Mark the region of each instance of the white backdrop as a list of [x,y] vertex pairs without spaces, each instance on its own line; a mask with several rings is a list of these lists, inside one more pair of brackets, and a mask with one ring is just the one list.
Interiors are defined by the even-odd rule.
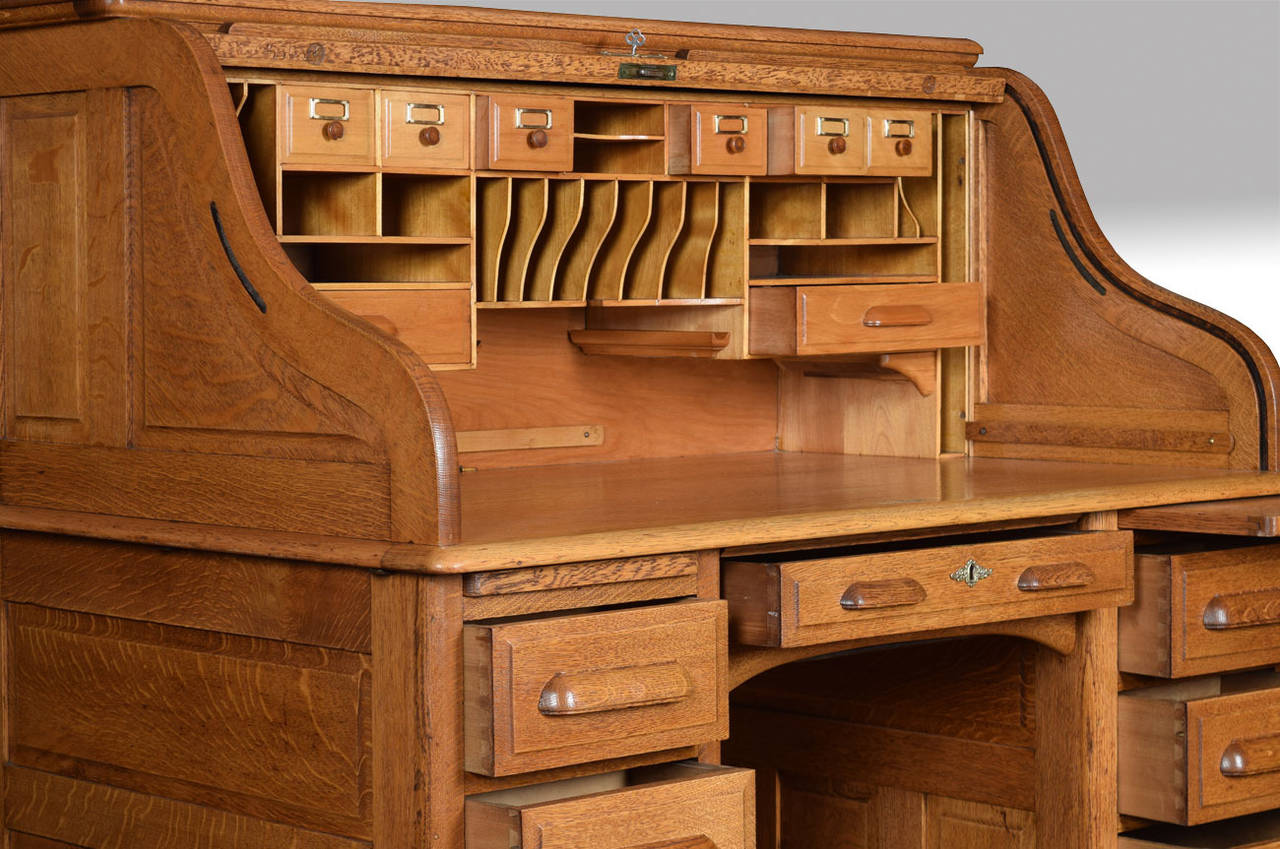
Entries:
[[599,0],[453,0],[457,4],[628,17],[968,37],[985,46],[981,65],[1016,68],[1042,86],[1057,109],[1094,214],[1121,256],[1152,281],[1240,318],[1280,353],[1280,4],[1277,0],[1174,2],[1167,0],[978,0],[969,3],[932,0],[873,0],[864,3],[822,0],[655,0],[622,3]]

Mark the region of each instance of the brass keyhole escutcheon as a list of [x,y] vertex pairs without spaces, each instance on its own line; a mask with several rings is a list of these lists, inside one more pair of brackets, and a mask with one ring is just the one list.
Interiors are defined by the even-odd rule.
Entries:
[[527,138],[527,143],[531,148],[538,149],[546,147],[548,140],[548,136],[545,130],[541,129],[536,129],[529,132]]
[[828,145],[829,152],[834,155],[844,154],[847,149],[847,143],[844,137],[834,137],[829,140]]
[[894,146],[895,153],[899,156],[907,156],[911,154],[913,145],[910,139],[899,139]]
[[729,137],[726,142],[727,151],[731,154],[737,154],[743,152],[746,146],[745,139],[739,135]]
[[432,126],[423,128],[419,134],[420,143],[424,146],[433,146],[439,143],[441,137],[439,128]]
[[985,579],[993,574],[993,570],[983,567],[971,558],[961,567],[949,575],[952,580],[959,583],[963,583],[972,588],[979,582]]
[[326,140],[335,141],[342,139],[345,133],[344,124],[340,121],[335,120],[326,122],[322,128],[322,134]]

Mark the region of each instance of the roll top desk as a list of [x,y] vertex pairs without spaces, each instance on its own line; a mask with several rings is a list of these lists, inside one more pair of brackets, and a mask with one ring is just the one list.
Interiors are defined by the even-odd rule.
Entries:
[[1140,278],[1114,254],[1088,210],[1052,108],[1032,82],[1013,71],[975,67],[981,48],[966,40],[699,25],[420,6],[169,0],[18,2],[0,8],[0,407],[0,593],[3,597],[3,829],[11,849],[306,847],[324,849],[730,849],[1280,845],[1280,789],[1280,554],[1276,360],[1247,327]]

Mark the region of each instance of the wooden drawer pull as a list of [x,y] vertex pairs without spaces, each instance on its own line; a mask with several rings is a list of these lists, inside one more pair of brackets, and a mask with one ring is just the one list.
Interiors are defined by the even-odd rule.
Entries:
[[1280,589],[1269,589],[1265,590],[1213,596],[1205,609],[1203,615],[1204,628],[1211,630],[1223,630],[1280,624]]
[[864,314],[862,322],[865,327],[892,327],[923,326],[932,323],[932,315],[926,307],[909,305],[900,306],[877,306],[869,308]]
[[1226,749],[1221,757],[1220,769],[1223,776],[1228,778],[1245,777],[1280,772],[1280,734],[1271,736],[1233,741]]
[[1029,567],[1021,573],[1017,583],[1019,590],[1026,592],[1035,592],[1088,586],[1094,582],[1096,576],[1084,563],[1074,562],[1047,564]]
[[398,328],[394,322],[386,316],[374,314],[375,315],[361,315],[360,317],[388,335],[394,336],[398,336]]
[[677,663],[670,662],[644,666],[562,673],[558,673],[543,687],[537,708],[545,716],[567,716],[627,709],[643,706],[674,703],[691,696],[692,685],[683,667]]
[[847,610],[862,610],[915,605],[925,600],[927,593],[922,585],[910,578],[902,578],[877,581],[858,582],[850,585],[841,598],[841,607]]

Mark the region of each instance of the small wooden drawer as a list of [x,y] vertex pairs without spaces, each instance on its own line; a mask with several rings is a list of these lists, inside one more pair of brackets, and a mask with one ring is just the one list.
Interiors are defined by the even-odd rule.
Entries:
[[382,120],[381,145],[382,164],[386,167],[464,169],[470,166],[471,144],[471,101],[468,95],[448,94],[421,91],[385,90],[381,92]]
[[477,161],[485,163],[488,169],[564,172],[572,170],[574,123],[573,105],[569,98],[519,94],[503,94],[477,97]]
[[764,646],[797,646],[1071,612],[1127,604],[1132,595],[1130,532],[1096,532],[963,543],[930,548],[907,548],[899,544],[866,548],[866,552],[820,556],[775,554],[722,563],[724,595],[729,604],[730,636],[739,643]]
[[375,165],[375,99],[373,90],[341,87],[285,85],[280,86],[281,164],[348,165]]
[[868,165],[868,113],[864,110],[835,106],[795,106],[770,108],[770,137],[769,174],[832,175],[849,175],[866,174]]
[[755,849],[753,771],[692,763],[679,763],[538,785],[468,797],[465,805],[465,849],[638,849],[642,847],[669,847],[673,849]]
[[469,288],[452,289],[326,291],[325,295],[339,306],[363,318],[390,335],[397,337],[426,362],[432,364],[467,364],[472,360],[471,296]]
[[705,743],[727,737],[727,666],[726,605],[720,601],[701,601],[497,624],[464,626],[466,674],[466,768],[475,773],[497,776]]
[[1155,825],[1121,835],[1118,849],[1280,849],[1280,811],[1270,811],[1205,825],[1185,827],[1169,825]]
[[[673,165],[673,172],[715,175],[763,175],[767,173],[768,144],[768,109],[756,107],[746,107],[739,103],[700,103],[682,107],[671,107],[674,134],[673,147],[681,142],[687,125],[689,139],[687,171],[682,163]],[[672,152],[678,163],[684,152]]]
[[868,152],[868,173],[880,176],[929,176],[933,171],[933,115],[928,112],[908,110],[872,111],[869,117]]
[[931,283],[927,284],[848,285],[753,287],[750,291],[750,352],[756,355],[785,356],[912,351],[983,344],[985,337],[984,301],[979,283]]
[[1181,677],[1280,663],[1280,544],[1267,544],[1201,551],[1138,554],[1135,561],[1135,604],[1119,612],[1119,659],[1121,671],[1154,676]]
[[1119,716],[1119,804],[1120,814],[1185,825],[1194,825],[1280,807],[1280,676],[1240,674],[1246,685],[1235,691],[1237,683],[1228,677],[1200,679],[1121,694]]

